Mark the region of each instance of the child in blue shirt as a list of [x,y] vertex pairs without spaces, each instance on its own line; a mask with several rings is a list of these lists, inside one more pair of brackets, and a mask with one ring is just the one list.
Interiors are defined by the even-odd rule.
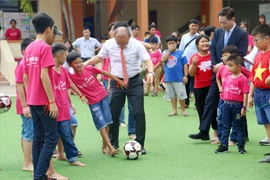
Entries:
[[188,115],[185,111],[185,100],[187,97],[185,86],[185,85],[188,81],[188,68],[187,64],[188,62],[185,56],[183,58],[183,51],[179,50],[176,48],[178,40],[176,36],[171,35],[166,38],[168,49],[163,52],[163,55],[161,61],[164,62],[164,66],[165,72],[164,81],[166,84],[166,88],[168,99],[171,99],[172,109],[173,107],[173,112],[169,114],[169,116],[173,116],[178,115],[177,108],[177,99],[179,99],[180,104],[183,117],[184,116],[188,116]]

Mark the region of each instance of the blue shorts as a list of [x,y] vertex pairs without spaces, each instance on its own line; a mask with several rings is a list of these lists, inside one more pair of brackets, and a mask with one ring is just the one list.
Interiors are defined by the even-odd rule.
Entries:
[[71,106],[70,107],[70,123],[73,128],[74,126],[77,127],[78,125],[78,121]]
[[27,118],[23,115],[21,115],[22,123],[22,128],[21,137],[24,141],[31,142],[33,141],[33,119],[31,118]]
[[258,124],[262,125],[266,124],[270,124],[270,89],[263,89],[255,88],[254,94],[255,112],[256,112],[257,120]]
[[91,105],[89,105],[90,110],[92,115],[93,120],[97,130],[100,130],[113,123],[112,118],[111,112],[109,104],[109,99],[107,95],[106,97],[99,102],[95,104]]

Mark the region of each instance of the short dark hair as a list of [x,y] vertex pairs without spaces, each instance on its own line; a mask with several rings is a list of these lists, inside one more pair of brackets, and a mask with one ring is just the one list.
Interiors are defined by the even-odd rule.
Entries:
[[158,41],[156,37],[154,36],[150,36],[149,39],[148,43],[158,44]]
[[91,32],[89,27],[83,27],[83,32],[85,30],[89,30]]
[[235,17],[235,12],[233,8],[229,7],[225,7],[221,9],[218,14],[218,18],[220,16],[226,16],[227,19],[230,20]]
[[147,31],[144,33],[144,36],[149,35],[151,33]]
[[195,24],[200,25],[200,24],[199,20],[195,19],[191,19],[189,22],[189,24]]
[[195,41],[195,45],[198,46],[200,40],[203,38],[208,39],[206,40],[210,41],[208,36],[203,34],[197,36]]
[[256,36],[257,34],[261,34],[263,36],[269,36],[270,38],[270,27],[266,24],[262,24],[260,25],[259,25],[253,30],[251,34],[252,36]]
[[166,38],[166,42],[173,41],[175,41],[177,43],[178,42],[178,38],[173,35],[171,35]]
[[233,54],[229,56],[226,61],[229,62],[227,61],[232,61],[237,65],[242,65],[243,64],[243,60],[242,57],[236,54]]
[[239,23],[239,26],[243,25],[246,26],[247,30],[248,28],[248,24],[245,22],[243,21]]
[[10,25],[13,21],[16,25],[17,23],[15,19],[11,19],[10,21]]
[[181,35],[179,31],[175,31],[172,33],[176,33],[178,39],[179,38],[180,38]]
[[149,25],[148,28],[149,31],[153,28],[157,29],[158,28],[154,25]]
[[48,15],[45,13],[39,13],[35,15],[32,20],[32,24],[34,25],[35,30],[37,34],[43,34],[48,27],[52,28],[54,24],[54,20]]
[[211,33],[215,31],[216,27],[214,26],[207,26],[204,30],[205,35],[207,35],[208,37],[212,34]]
[[76,52],[77,51],[73,51],[69,53],[68,54],[68,55],[66,59],[67,63],[70,64],[78,58],[82,57],[81,56],[80,53]]
[[34,40],[31,38],[25,38],[21,43],[21,51],[25,50],[29,44],[31,44]]
[[112,28],[115,24],[117,22],[113,22],[109,25],[108,30],[108,32],[110,32]]
[[120,21],[116,23],[115,22],[114,29],[115,30],[120,27],[124,27],[128,28],[129,27],[127,23],[128,22],[122,21]]
[[233,54],[237,54],[238,56],[239,53],[238,48],[236,46],[232,45],[230,45],[226,46],[222,51],[222,54],[227,53]]
[[140,30],[140,27],[137,25],[133,25],[131,28],[131,30],[133,30],[137,28]]
[[128,22],[128,25],[131,26],[132,22],[133,24],[134,19],[130,19]]
[[68,49],[65,44],[59,42],[55,42],[51,47],[52,53],[54,58],[56,56],[59,51],[68,51]]

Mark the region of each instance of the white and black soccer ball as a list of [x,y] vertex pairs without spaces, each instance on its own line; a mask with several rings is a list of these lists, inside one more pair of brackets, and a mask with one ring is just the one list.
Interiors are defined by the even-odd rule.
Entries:
[[12,102],[9,96],[5,95],[2,93],[0,95],[0,114],[7,112],[11,107],[12,103]]
[[124,146],[123,147],[123,151],[124,155],[128,158],[126,159],[136,159],[140,157],[138,156],[140,156],[142,152],[142,148],[141,144],[134,140],[133,140],[126,142]]

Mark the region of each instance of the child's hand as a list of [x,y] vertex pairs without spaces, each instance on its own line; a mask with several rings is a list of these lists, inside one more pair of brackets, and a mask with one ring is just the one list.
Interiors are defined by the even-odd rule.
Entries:
[[80,98],[83,104],[84,103],[89,104],[88,100],[84,95],[80,97]]
[[187,84],[188,82],[188,77],[186,76],[184,76],[182,80],[184,84]]
[[117,82],[122,89],[124,88],[125,89],[129,88],[128,87],[128,82],[126,85],[123,80],[118,79]]
[[73,103],[72,102],[71,107],[73,111],[73,115],[76,114],[76,109]]
[[192,58],[192,62],[195,66],[197,64],[198,58],[197,56],[196,56]]
[[253,106],[254,98],[250,96],[248,96],[248,104],[251,109]]
[[23,107],[23,115],[27,118],[31,118],[32,116],[31,117],[31,112],[29,107],[25,107],[24,109]]
[[154,79],[153,74],[154,73],[148,73],[147,76],[147,84],[152,84],[153,82],[153,77]]
[[265,83],[268,87],[269,85],[270,87],[270,75],[266,78]]
[[224,91],[223,90],[222,88],[219,88],[219,91],[220,93]]
[[109,93],[111,88],[110,84],[109,82],[107,89],[108,94]]
[[246,108],[242,108],[241,111],[241,117],[246,116]]
[[51,114],[49,114],[51,118],[57,118],[58,114],[58,109],[55,102],[51,103],[50,104],[49,109],[50,113]]

